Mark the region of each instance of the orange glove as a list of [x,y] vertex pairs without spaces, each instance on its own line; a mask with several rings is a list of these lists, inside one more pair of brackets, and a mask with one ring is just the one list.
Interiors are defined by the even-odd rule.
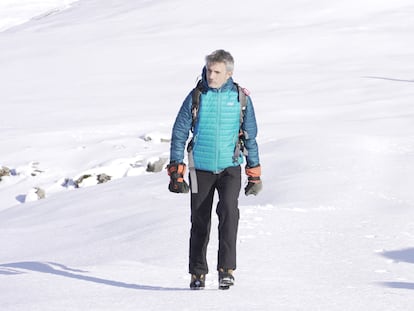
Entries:
[[186,165],[183,163],[171,163],[167,166],[168,174],[170,177],[170,182],[168,188],[171,192],[178,193],[188,193],[189,191],[189,187],[185,180],[184,181],[184,176],[186,168]]
[[245,172],[248,177],[248,183],[246,187],[245,188],[245,195],[247,196],[253,194],[253,195],[257,195],[262,189],[262,182],[260,178],[261,174],[261,166],[259,165],[251,168],[246,166],[245,171]]

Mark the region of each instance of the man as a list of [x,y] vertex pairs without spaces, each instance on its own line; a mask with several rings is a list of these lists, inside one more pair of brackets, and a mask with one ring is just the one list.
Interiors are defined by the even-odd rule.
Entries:
[[[262,189],[262,183],[260,179],[261,171],[256,140],[257,126],[252,102],[246,91],[238,87],[232,80],[234,61],[230,53],[223,50],[217,50],[206,57],[206,63],[203,69],[202,79],[197,88],[193,89],[183,102],[173,126],[168,171],[170,178],[169,190],[178,193],[185,193],[189,191],[189,187],[184,178],[186,167],[184,163],[184,149],[191,130],[193,134],[189,147],[189,157],[191,196],[191,222],[189,268],[191,276],[190,289],[201,289],[205,288],[205,277],[208,272],[206,256],[210,233],[212,205],[215,191],[217,190],[219,198],[216,211],[219,219],[219,240],[218,259],[219,289],[227,289],[234,284],[233,272],[236,268],[236,243],[239,218],[238,199],[241,187],[241,166],[244,153],[247,161],[245,169],[249,181],[245,189],[245,195],[256,194]],[[245,107],[241,105],[243,100]]]

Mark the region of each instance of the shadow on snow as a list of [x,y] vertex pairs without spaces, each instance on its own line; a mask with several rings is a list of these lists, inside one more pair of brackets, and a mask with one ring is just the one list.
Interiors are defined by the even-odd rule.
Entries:
[[[397,262],[404,262],[414,264],[414,248],[405,248],[407,249],[403,249],[394,251],[388,251],[383,253],[382,255],[387,258],[391,259]],[[407,289],[414,290],[414,283],[410,282],[383,282],[382,285],[387,287],[401,289]]]
[[47,263],[39,262],[15,262],[17,263],[0,264],[0,275],[13,275],[26,273],[23,270],[31,271],[50,274],[96,283],[101,284],[118,287],[139,290],[168,291],[174,291],[189,290],[186,288],[178,288],[154,286],[136,284],[132,284],[84,275],[80,274],[88,271],[72,269],[60,264],[48,262]]
[[414,283],[406,282],[383,282],[382,285],[390,288],[401,289],[407,289],[414,290]]
[[398,250],[392,251],[387,251],[382,254],[383,256],[393,260],[397,262],[404,262],[414,264],[414,248],[407,248],[405,249]]

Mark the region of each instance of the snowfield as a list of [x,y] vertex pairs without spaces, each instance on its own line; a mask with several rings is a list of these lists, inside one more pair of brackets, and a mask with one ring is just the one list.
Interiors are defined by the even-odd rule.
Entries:
[[58,13],[70,7],[72,3],[79,0],[25,0],[21,1],[3,0],[0,4],[0,31],[4,31],[8,29],[25,23],[30,20],[36,20],[50,16],[50,15]]
[[[99,310],[287,310],[410,310],[414,306],[414,83],[413,2],[408,0],[260,1],[255,2],[170,0],[111,1],[7,0],[0,3],[0,246],[0,308],[10,311]],[[240,219],[236,284],[230,291],[219,291],[216,272],[217,224],[215,214],[208,255],[210,268],[205,291],[190,291],[187,267],[190,221],[189,196],[167,192],[168,177],[164,168],[169,156],[170,131],[178,109],[200,74],[205,56],[218,48],[229,50],[236,59],[234,80],[251,91],[259,127],[259,140],[264,188],[257,197],[240,196]]]

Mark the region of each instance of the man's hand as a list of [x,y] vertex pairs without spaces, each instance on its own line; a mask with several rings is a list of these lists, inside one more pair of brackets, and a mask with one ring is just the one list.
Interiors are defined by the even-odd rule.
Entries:
[[246,166],[245,170],[246,174],[248,177],[248,183],[246,187],[245,188],[245,194],[246,196],[251,195],[256,195],[261,191],[263,186],[262,182],[260,178],[261,174],[261,166],[259,165],[251,168]]
[[171,163],[167,166],[168,174],[170,177],[170,182],[168,187],[169,191],[176,193],[188,193],[189,191],[189,186],[184,179],[185,169],[186,171],[186,165],[183,163]]

